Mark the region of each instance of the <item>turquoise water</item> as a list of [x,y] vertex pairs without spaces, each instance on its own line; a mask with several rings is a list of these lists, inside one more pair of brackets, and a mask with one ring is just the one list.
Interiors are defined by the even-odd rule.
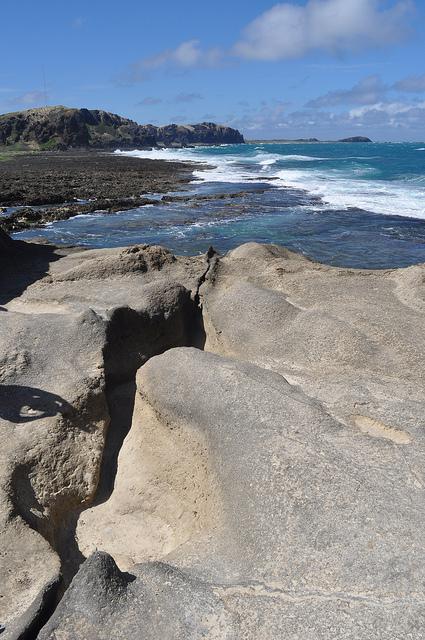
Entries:
[[245,241],[277,242],[313,258],[330,264],[358,267],[385,268],[425,262],[425,144],[377,144],[318,143],[314,144],[254,144],[174,150],[133,151],[125,154],[143,157],[189,160],[205,164],[195,168],[193,181],[185,191],[192,194],[245,193],[237,198],[156,205],[111,215],[98,213],[52,224],[44,229],[24,232],[14,236],[23,238],[42,236],[57,243],[73,243],[96,247],[118,246],[144,242],[164,244],[179,254],[193,254],[205,251],[211,245],[223,252]]

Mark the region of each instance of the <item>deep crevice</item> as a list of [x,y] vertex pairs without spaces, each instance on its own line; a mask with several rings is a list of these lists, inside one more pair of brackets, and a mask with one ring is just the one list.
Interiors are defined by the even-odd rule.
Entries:
[[[61,563],[61,580],[40,595],[42,604],[21,638],[28,640],[35,639],[54,611],[85,558],[78,547],[76,529],[81,512],[107,501],[114,489],[119,453],[131,426],[136,390],[136,371],[151,358],[172,348],[185,346],[203,349],[206,338],[200,301],[200,289],[216,259],[214,251],[211,247],[207,254],[207,268],[199,279],[194,295],[182,287],[177,301],[170,311],[161,309],[154,315],[127,307],[114,309],[108,322],[105,346],[103,352],[105,383],[104,391],[108,412],[104,419],[109,422],[106,436],[97,489],[94,498],[88,503],[78,505],[62,518],[59,526],[55,517],[50,524],[46,521],[38,522],[28,516],[24,495],[15,494],[17,511],[30,526],[45,537],[59,556]],[[30,485],[30,469],[25,469],[28,480],[24,486]]]
[[218,262],[218,253],[213,246],[210,246],[206,254],[207,268],[200,277],[198,281],[195,293],[194,298],[195,303],[201,312],[201,317],[202,329],[204,338],[204,342],[201,348],[204,348],[206,338],[205,329],[203,322],[202,313],[202,306],[200,296],[200,289],[207,279],[208,275],[215,270]]
[[8,634],[4,637],[14,640],[33,640],[37,638],[39,632],[48,621],[55,611],[57,604],[57,596],[60,578],[47,584],[20,618],[13,624],[11,628],[4,628],[4,631]]
[[114,488],[120,450],[131,427],[136,390],[136,374],[139,368],[151,358],[175,347],[190,346],[202,349],[205,343],[205,336],[201,309],[191,297],[190,292],[182,287],[178,302],[169,314],[161,312],[153,316],[143,311],[137,311],[128,307],[118,308],[112,313],[107,327],[106,342],[103,353],[105,382],[105,394],[108,411],[109,424],[106,435],[96,494],[92,500],[71,513],[56,540],[55,549],[60,556],[63,582],[60,595],[61,597],[85,558],[79,549],[76,539],[76,527],[81,513],[87,509],[100,505],[109,499]]

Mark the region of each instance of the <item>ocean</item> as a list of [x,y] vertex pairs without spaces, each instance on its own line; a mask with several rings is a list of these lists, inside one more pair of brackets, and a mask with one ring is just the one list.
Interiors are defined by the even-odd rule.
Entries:
[[43,237],[56,244],[69,243],[92,247],[110,247],[140,243],[163,244],[178,254],[195,254],[205,252],[211,244],[218,252],[224,252],[244,242],[252,241],[280,244],[319,261],[332,265],[367,268],[386,268],[407,266],[425,261],[425,143],[257,143],[242,145],[228,145],[187,149],[117,152],[139,157],[201,162],[194,170],[194,180],[184,191],[184,195],[241,194],[237,197],[152,205],[114,214],[97,213],[77,216],[67,221],[53,223],[44,228],[13,234],[17,238]]

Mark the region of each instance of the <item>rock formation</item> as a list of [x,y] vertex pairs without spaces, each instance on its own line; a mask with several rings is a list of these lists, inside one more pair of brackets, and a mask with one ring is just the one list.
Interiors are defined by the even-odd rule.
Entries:
[[25,148],[46,150],[76,148],[95,148],[102,149],[155,147],[159,144],[166,146],[184,146],[188,144],[214,144],[244,142],[243,136],[237,130],[211,123],[205,123],[185,126],[171,125],[159,128],[152,125],[140,125],[133,121],[105,111],[69,108],[61,106],[39,108],[0,115],[0,144],[17,148]]
[[157,128],[156,131],[156,138],[158,143],[165,146],[181,145],[181,146],[201,144],[209,145],[218,144],[232,144],[243,143],[244,139],[238,130],[222,125],[206,122],[193,125],[179,125],[173,124]]
[[41,640],[121,637],[153,640],[248,639],[402,640],[422,638],[425,609],[423,524],[425,520],[424,355],[425,265],[383,272],[323,266],[278,246],[250,243],[219,257],[211,249],[205,257],[175,257],[164,248],[147,246],[89,251],[52,250],[37,271],[46,275],[22,288],[21,277],[1,281],[0,340],[0,426],[3,442],[0,482],[1,528],[0,621],[5,627],[4,638],[37,637]]

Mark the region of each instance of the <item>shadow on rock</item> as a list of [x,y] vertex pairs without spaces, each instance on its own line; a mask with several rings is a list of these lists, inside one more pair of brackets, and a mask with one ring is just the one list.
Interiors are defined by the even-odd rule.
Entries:
[[33,387],[20,386],[16,385],[0,385],[0,418],[15,423],[25,423],[46,417],[52,417],[60,414],[65,416],[71,414],[74,410],[72,406],[59,396]]
[[50,263],[58,260],[61,256],[56,253],[56,248],[48,245],[39,245],[10,239],[0,228],[0,305],[6,304],[14,298],[20,296],[27,287],[47,274],[49,270]]

